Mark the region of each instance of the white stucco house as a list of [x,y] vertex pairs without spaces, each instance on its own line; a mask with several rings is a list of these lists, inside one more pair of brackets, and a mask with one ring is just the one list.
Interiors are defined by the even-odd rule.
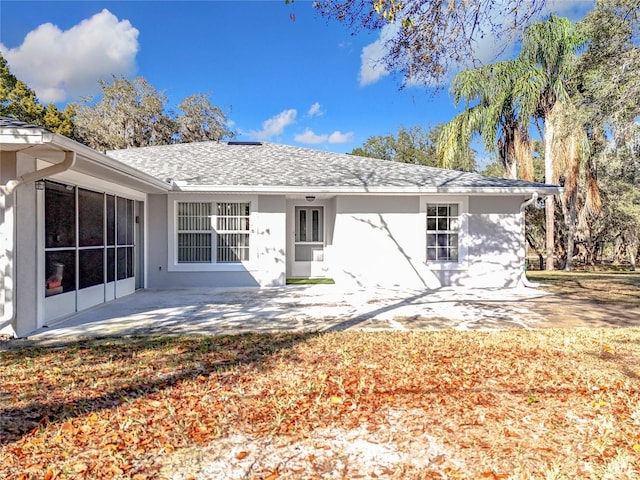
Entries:
[[208,142],[141,148],[101,153],[42,128],[0,117],[0,332],[21,336],[76,312],[144,288],[235,287],[283,287],[290,277],[329,277],[346,287],[401,286],[434,289],[445,286],[515,287],[522,279],[524,260],[523,207],[535,197],[559,193],[557,186],[488,177],[474,174],[268,143],[246,142]]

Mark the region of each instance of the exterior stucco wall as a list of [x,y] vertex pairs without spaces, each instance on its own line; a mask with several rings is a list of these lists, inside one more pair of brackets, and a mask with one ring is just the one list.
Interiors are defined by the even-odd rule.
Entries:
[[[148,216],[147,255],[148,261],[147,288],[232,287],[283,286],[285,282],[286,251],[285,228],[285,197],[281,195],[267,195],[255,197],[251,203],[251,230],[252,260],[246,264],[220,265],[217,270],[202,271],[196,267],[191,271],[179,271],[170,261],[171,236],[175,235],[170,220],[174,213],[173,206],[175,201],[193,201],[195,197],[200,201],[214,201],[222,197],[214,195],[200,195],[196,197],[174,194],[170,195],[149,195],[147,212]],[[225,196],[228,201],[242,201],[234,196]]]
[[[0,191],[0,314],[2,319],[0,323],[0,334],[15,334],[13,322],[13,309],[14,295],[13,284],[15,280],[14,275],[14,237],[13,233],[14,223],[14,197],[10,195],[6,196]],[[0,152],[0,184],[4,185],[10,180],[16,176],[16,154],[12,152]]]
[[329,273],[337,282],[357,286],[402,286],[420,288],[436,288],[440,286],[438,278],[424,264],[425,248],[425,217],[420,211],[420,196],[393,197],[389,196],[341,196],[336,199],[336,217],[334,229],[332,254],[330,260]]
[[[37,265],[39,256],[38,248],[38,221],[37,192],[32,184],[24,184],[17,187],[14,193],[14,199],[19,208],[15,221],[15,241],[18,248],[14,248],[15,270],[16,276],[14,284],[15,288],[15,331],[18,336],[22,336],[38,328],[41,321],[42,311],[41,307],[42,303],[38,295],[38,288],[39,282]],[[37,162],[35,158],[19,153],[17,157],[16,173],[18,176],[35,170]]]
[[[517,285],[522,272],[522,223],[519,207],[524,199],[518,196],[472,197],[452,197],[461,204],[460,264],[430,264],[426,263],[426,203],[435,201],[433,197],[426,196],[396,197],[344,196],[337,198],[334,244],[331,251],[329,273],[337,282],[359,286],[400,286],[418,288],[438,288],[444,286],[494,287],[512,287]],[[446,201],[447,196],[438,196],[437,201]]]
[[523,228],[520,206],[525,199],[518,196],[471,196],[469,200],[468,222],[469,234],[466,240],[468,248],[467,267],[466,271],[450,271],[440,272],[443,285],[456,285],[474,287],[516,287],[521,278],[523,265]]
[[[45,298],[45,220],[44,191],[36,189],[32,181],[18,186],[13,193],[0,199],[0,236],[2,240],[0,264],[0,299],[2,303],[2,320],[0,324],[0,332],[20,336],[26,335],[43,326],[89,306],[108,300],[107,293],[103,291],[98,300],[87,304],[90,288]],[[50,177],[55,181],[100,192],[107,192],[143,201],[147,197],[144,193],[76,171],[66,171]],[[0,182],[5,185],[8,180],[46,167],[51,164],[24,153],[2,152],[0,158]],[[133,291],[128,292],[121,288],[117,290],[119,296]],[[16,206],[18,210],[14,217],[12,209]]]

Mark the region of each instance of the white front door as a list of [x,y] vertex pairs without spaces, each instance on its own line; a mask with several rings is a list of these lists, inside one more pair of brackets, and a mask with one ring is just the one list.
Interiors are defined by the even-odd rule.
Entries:
[[293,277],[320,277],[324,276],[326,268],[324,262],[325,237],[324,224],[325,222],[323,206],[294,206],[294,212],[295,220],[294,245],[292,268],[291,272]]

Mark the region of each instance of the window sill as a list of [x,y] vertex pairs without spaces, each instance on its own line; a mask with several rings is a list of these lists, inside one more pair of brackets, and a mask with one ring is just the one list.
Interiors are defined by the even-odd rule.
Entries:
[[185,263],[169,265],[167,270],[171,272],[221,272],[244,271],[253,270],[255,266],[250,262],[242,262],[238,263]]

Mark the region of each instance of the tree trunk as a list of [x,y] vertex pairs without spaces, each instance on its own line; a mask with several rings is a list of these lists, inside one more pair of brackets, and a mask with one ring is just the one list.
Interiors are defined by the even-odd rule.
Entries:
[[[546,270],[554,270],[554,262],[555,232],[554,228],[555,216],[554,196],[547,196],[545,199],[545,216],[546,238]],[[545,183],[549,184],[553,184],[555,180],[553,173],[553,154],[552,150],[553,136],[554,131],[553,127],[553,123],[549,118],[550,114],[545,117],[544,134],[545,177]]]
[[573,254],[575,247],[575,234],[573,226],[569,226],[567,234],[567,251],[566,255],[567,255],[566,261],[564,269],[566,271],[573,271]]

